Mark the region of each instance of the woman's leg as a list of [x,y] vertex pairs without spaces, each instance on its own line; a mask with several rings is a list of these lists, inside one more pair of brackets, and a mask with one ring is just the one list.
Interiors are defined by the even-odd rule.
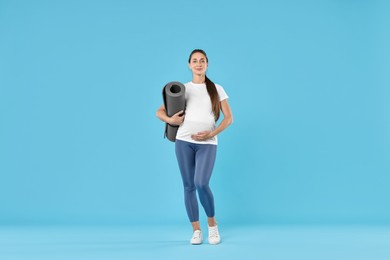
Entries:
[[197,145],[197,149],[195,157],[195,185],[198,192],[199,198],[202,205],[209,219],[209,223],[213,224],[215,221],[214,217],[215,213],[214,202],[214,198],[211,190],[209,186],[209,182],[211,177],[214,164],[216,157],[217,145],[205,144]]
[[198,221],[199,221],[199,213],[198,204],[196,196],[196,189],[194,181],[195,169],[195,153],[193,144],[180,140],[176,140],[175,145],[176,156],[181,174],[184,188],[185,205],[188,217],[193,226],[194,230],[198,227],[200,229]]

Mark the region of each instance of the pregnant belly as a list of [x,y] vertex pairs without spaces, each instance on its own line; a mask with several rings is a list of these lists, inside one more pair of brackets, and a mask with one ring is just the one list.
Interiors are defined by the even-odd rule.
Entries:
[[184,120],[183,124],[180,126],[179,131],[182,135],[190,135],[195,134],[199,132],[206,131],[210,131],[214,130],[215,126],[215,122],[214,121],[206,122],[193,121],[189,120]]

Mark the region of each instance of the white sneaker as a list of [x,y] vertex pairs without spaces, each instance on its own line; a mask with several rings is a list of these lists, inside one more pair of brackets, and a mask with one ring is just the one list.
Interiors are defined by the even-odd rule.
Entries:
[[208,239],[209,243],[215,245],[220,243],[221,239],[219,234],[218,227],[216,224],[215,226],[211,227],[210,226],[208,227],[209,233]]
[[197,245],[202,244],[202,235],[201,230],[195,230],[192,237],[190,242],[192,243],[190,244]]

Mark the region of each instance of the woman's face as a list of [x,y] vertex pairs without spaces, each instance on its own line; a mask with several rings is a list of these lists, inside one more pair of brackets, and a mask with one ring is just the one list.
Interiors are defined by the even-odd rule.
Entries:
[[192,54],[189,65],[189,67],[195,75],[205,75],[208,65],[206,57],[202,53],[198,52]]

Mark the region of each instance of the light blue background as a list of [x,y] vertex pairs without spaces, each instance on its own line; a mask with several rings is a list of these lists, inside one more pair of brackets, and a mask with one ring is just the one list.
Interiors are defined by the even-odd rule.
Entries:
[[183,203],[182,186],[172,143],[163,138],[164,124],[155,118],[155,111],[162,102],[161,89],[167,82],[175,80],[186,82],[192,79],[187,66],[188,54],[195,48],[205,49],[209,57],[209,77],[226,88],[234,115],[234,124],[219,136],[220,143],[217,161],[211,184],[215,195],[217,218],[224,223],[390,224],[390,101],[390,5],[388,1],[101,1],[10,1],[0,0],[0,224],[107,224],[188,223]]

